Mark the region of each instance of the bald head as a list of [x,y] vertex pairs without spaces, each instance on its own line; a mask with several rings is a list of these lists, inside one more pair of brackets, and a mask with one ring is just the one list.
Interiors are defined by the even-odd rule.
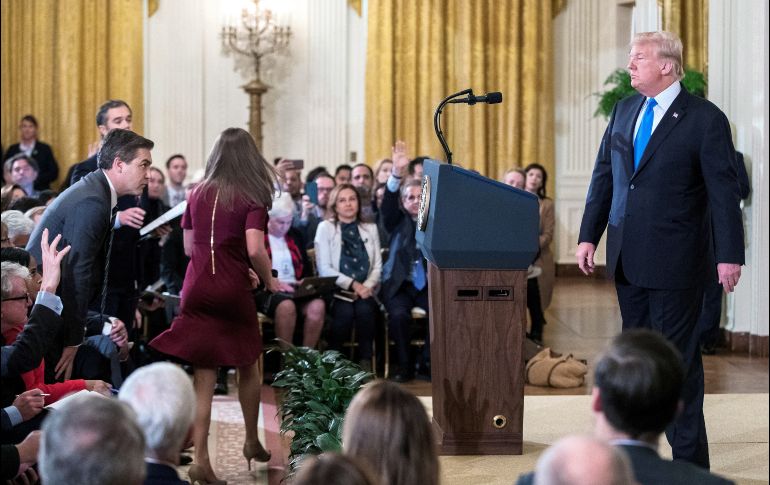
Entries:
[[623,452],[602,441],[589,436],[569,436],[558,441],[542,454],[537,463],[534,485],[627,485],[636,483],[628,461]]

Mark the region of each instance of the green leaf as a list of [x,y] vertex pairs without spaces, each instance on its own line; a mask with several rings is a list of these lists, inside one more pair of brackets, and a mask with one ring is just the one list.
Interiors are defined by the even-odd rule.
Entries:
[[341,443],[336,437],[329,433],[324,433],[317,437],[315,443],[318,448],[323,452],[339,452],[341,449]]

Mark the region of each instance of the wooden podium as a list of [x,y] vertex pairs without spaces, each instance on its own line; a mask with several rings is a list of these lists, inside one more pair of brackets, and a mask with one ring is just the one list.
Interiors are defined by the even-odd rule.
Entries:
[[522,454],[524,367],[522,348],[525,336],[526,286],[527,268],[538,250],[539,213],[537,197],[454,166],[429,160],[424,163],[423,194],[417,226],[416,238],[428,262],[433,421],[441,454],[459,455]]
[[442,270],[431,263],[429,269],[431,356],[433,402],[433,424],[439,440],[441,454],[453,455],[522,454],[524,365],[521,351],[525,332],[526,288],[526,271],[464,270]]

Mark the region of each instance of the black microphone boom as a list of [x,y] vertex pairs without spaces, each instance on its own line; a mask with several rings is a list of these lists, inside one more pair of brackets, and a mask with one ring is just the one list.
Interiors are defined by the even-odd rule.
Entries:
[[[472,105],[478,103],[497,104],[502,102],[502,93],[498,92],[491,92],[481,96],[475,96],[470,88],[465,90],[452,94],[445,98],[438,106],[434,114],[434,129],[441,145],[445,152],[447,163],[452,165],[452,154],[442,132],[441,128],[440,117],[446,104],[453,103],[462,103]],[[466,94],[467,98],[458,98]]]
[[452,99],[447,102],[449,103],[454,103],[474,105],[474,104],[478,103],[497,104],[502,102],[502,92],[491,92],[481,96],[475,96],[471,94],[467,98]]

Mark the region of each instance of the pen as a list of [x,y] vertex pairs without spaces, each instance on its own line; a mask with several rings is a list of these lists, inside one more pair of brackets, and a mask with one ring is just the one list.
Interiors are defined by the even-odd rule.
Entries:
[[[39,396],[46,397],[51,395],[47,393],[40,393],[33,396],[37,397]],[[17,395],[15,397],[17,398],[21,395]]]

